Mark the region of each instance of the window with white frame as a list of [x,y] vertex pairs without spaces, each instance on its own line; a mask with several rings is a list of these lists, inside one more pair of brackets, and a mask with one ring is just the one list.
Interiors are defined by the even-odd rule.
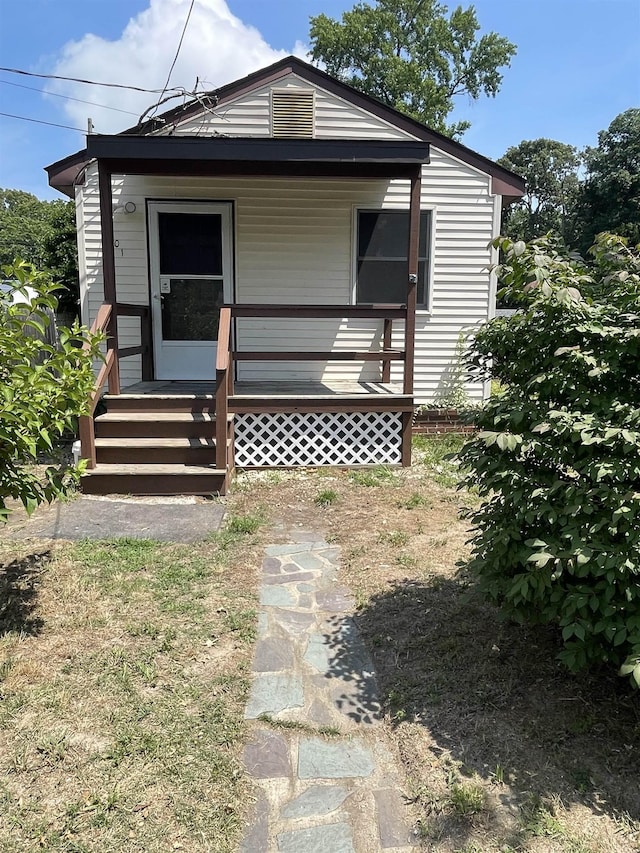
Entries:
[[[385,303],[406,303],[408,288],[408,262],[409,210],[369,209],[359,209],[357,213],[356,258],[356,304]],[[421,211],[420,218],[419,253],[417,295],[417,307],[426,309],[428,302],[429,255],[431,239],[431,211]]]

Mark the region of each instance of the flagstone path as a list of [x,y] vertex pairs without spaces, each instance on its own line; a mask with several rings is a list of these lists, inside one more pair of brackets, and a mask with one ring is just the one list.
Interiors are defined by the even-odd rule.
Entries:
[[414,849],[415,837],[410,828],[410,814],[401,790],[401,774],[385,744],[375,677],[371,662],[353,619],[354,603],[348,589],[338,584],[339,549],[310,533],[289,532],[289,544],[268,546],[262,566],[258,639],[253,666],[253,683],[245,715],[252,723],[252,735],[243,753],[246,770],[254,779],[258,793],[254,817],[241,847],[242,853],[400,853]]

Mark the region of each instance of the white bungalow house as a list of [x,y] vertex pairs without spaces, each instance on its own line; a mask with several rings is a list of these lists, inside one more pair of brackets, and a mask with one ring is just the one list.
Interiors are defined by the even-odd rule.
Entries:
[[[51,185],[76,200],[83,322],[108,331],[106,359],[99,372],[93,407],[107,381],[106,412],[81,423],[82,454],[90,461],[85,490],[148,493],[225,491],[233,467],[372,464],[409,464],[411,420],[415,405],[438,403],[455,359],[459,340],[493,315],[496,283],[488,268],[495,259],[488,242],[499,233],[501,207],[524,192],[521,177],[294,57],[290,57],[117,135],[88,135],[85,149],[46,168]],[[488,389],[468,383],[469,398],[481,399]]]

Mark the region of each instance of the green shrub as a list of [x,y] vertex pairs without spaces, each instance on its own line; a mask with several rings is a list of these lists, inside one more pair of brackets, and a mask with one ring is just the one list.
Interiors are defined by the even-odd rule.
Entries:
[[76,417],[87,412],[89,393],[94,384],[92,364],[101,338],[76,325],[58,330],[59,344],[56,348],[42,340],[57,304],[55,293],[58,289],[28,264],[18,261],[2,268],[6,276],[17,283],[17,288],[25,301],[13,305],[7,298],[0,301],[0,524],[9,516],[7,498],[19,499],[29,512],[44,501],[48,502],[65,493],[79,475],[79,469],[63,464],[51,465],[41,474],[31,468],[41,453],[53,451],[55,441],[68,431],[75,431]]
[[593,250],[594,264],[590,269],[577,257],[564,256],[546,237],[526,244],[500,238],[493,244],[503,251],[504,262],[497,269],[505,294],[521,308],[513,317],[496,319],[478,331],[470,366],[481,378],[498,380],[504,388],[475,415],[480,432],[468,442],[460,455],[468,486],[476,486],[483,503],[469,514],[475,527],[471,565],[485,593],[516,621],[559,625],[565,647],[559,657],[573,672],[593,664],[612,663],[640,687],[640,370],[640,256],[613,235],[601,235]]

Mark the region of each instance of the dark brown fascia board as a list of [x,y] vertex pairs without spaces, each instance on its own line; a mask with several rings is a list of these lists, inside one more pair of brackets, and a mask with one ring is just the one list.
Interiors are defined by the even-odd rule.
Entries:
[[[444,151],[493,177],[497,178],[509,188],[510,194],[521,195],[525,192],[524,180],[520,176],[458,142],[438,132],[429,129],[423,124],[340,81],[318,68],[294,56],[288,56],[269,66],[207,94],[216,97],[218,105],[222,105],[230,100],[285,77],[290,73],[294,73],[311,83],[315,84],[386,121],[423,141],[429,142]],[[163,126],[183,120],[203,110],[198,100],[187,105],[173,109],[156,117],[163,121]],[[140,134],[141,127],[127,129],[123,134]]]
[[277,177],[380,179],[411,179],[419,173],[422,164],[412,165],[395,162],[356,162],[262,161],[196,160],[156,159],[152,160],[141,158],[131,159],[119,158],[98,160],[110,174],[152,175],[178,178],[190,176],[205,177]]
[[170,175],[250,175],[385,178],[410,178],[417,167],[429,162],[429,145],[420,141],[284,139],[249,137],[126,136],[92,134],[87,137],[87,148],[46,168],[51,186],[73,198],[73,181],[91,160],[98,159],[113,173],[161,174]]
[[267,137],[123,136],[93,134],[87,137],[87,155],[98,160],[141,160],[152,161],[163,160],[207,162],[223,161],[240,163],[301,163],[318,164],[346,163],[355,165],[363,163],[415,166],[429,162],[429,145],[422,141],[318,139],[278,139]]
[[83,149],[44,168],[47,173],[49,185],[73,199],[74,193],[74,186],[79,174],[86,167],[92,158],[87,154],[87,149]]

